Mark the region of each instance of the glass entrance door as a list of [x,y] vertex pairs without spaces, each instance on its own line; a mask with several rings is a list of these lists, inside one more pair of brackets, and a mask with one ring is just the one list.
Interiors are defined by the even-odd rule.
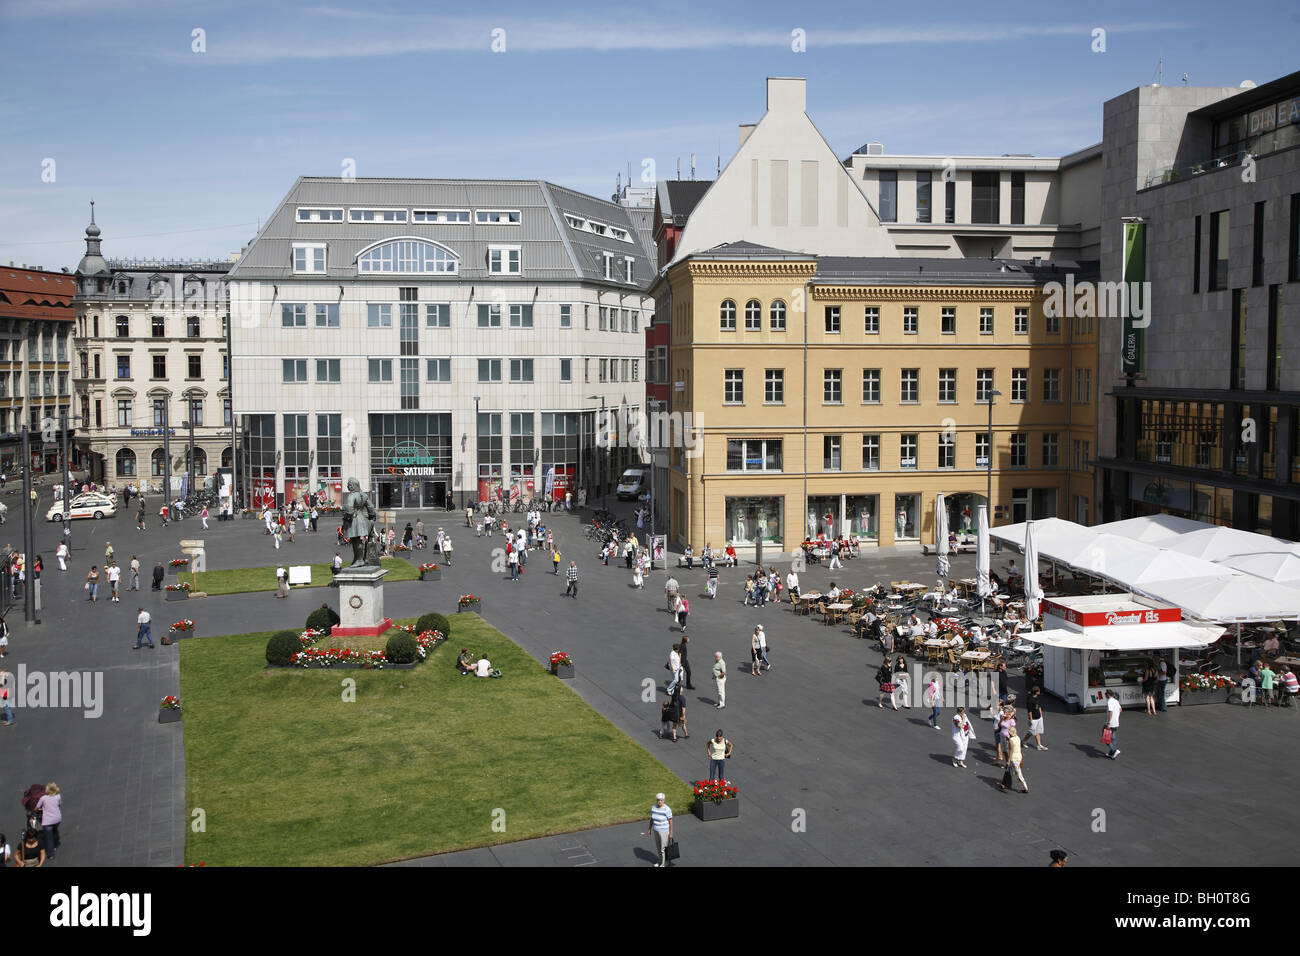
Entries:
[[401,482],[380,480],[376,482],[377,492],[377,507],[383,509],[389,509],[401,507]]

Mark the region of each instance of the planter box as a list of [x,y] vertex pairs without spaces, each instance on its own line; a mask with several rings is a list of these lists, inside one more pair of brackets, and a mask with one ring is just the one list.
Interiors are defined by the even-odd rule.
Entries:
[[158,723],[180,722],[182,719],[183,709],[159,709],[158,716]]
[[174,641],[184,638],[191,638],[197,636],[196,632],[197,628],[186,631],[180,631],[169,628],[168,636]]
[[169,574],[178,577],[183,573],[187,574],[190,573],[190,569],[189,565],[179,566],[170,566],[169,564],[168,569]]
[[420,581],[440,581],[442,576],[441,569],[424,572],[420,572]]
[[164,591],[166,601],[180,601],[187,600],[190,592],[183,590],[174,590],[172,591]]
[[479,602],[462,606],[458,604],[458,613],[467,611],[474,612],[479,612],[481,609],[481,601]]
[[553,674],[560,679],[573,679],[575,669],[573,665],[560,665],[555,667]]
[[422,662],[418,661],[408,664],[400,664],[388,663],[381,667],[374,666],[368,667],[364,664],[353,662],[345,662],[333,663],[327,666],[312,666],[304,667],[297,665],[267,665],[267,669],[285,669],[299,671],[311,671],[356,669],[378,671],[401,670],[410,670],[416,668]]
[[1228,687],[1216,690],[1204,691],[1181,691],[1179,703],[1182,705],[1215,704],[1227,703],[1230,690]]
[[706,822],[723,819],[738,818],[739,814],[739,797],[716,803],[709,801],[696,801],[694,811],[699,819]]

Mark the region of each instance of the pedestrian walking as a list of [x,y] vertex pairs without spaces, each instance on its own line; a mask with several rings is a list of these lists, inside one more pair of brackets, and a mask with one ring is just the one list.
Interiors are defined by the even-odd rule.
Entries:
[[690,639],[689,635],[683,635],[679,645],[679,651],[682,669],[684,673],[685,685],[687,689],[693,690],[694,688],[688,654]]
[[718,568],[716,562],[710,562],[707,573],[707,592],[710,599],[716,599],[718,588],[720,581],[720,573]]
[[558,576],[560,569],[561,553],[557,550],[552,551],[553,573],[554,575]]
[[717,693],[718,701],[714,707],[718,709],[725,708],[726,666],[722,652],[718,651],[715,655],[715,662],[712,668],[712,673]]
[[1021,783],[1021,793],[1028,794],[1029,790],[1023,772],[1023,754],[1020,740],[1014,728],[1011,729],[1008,739],[1008,758],[1002,779],[998,784],[998,789],[1005,792],[1012,788],[1013,777]]
[[644,585],[644,575],[642,566],[638,555],[633,572],[633,586],[639,589],[643,589]]
[[36,809],[41,813],[41,826],[44,834],[46,854],[47,858],[52,859],[61,843],[59,829],[62,820],[60,790],[56,782],[51,782],[46,785],[45,793],[37,802]]
[[444,560],[449,567],[453,564],[452,558],[453,550],[453,544],[450,535],[444,535],[440,548]]
[[690,736],[687,726],[687,717],[685,701],[681,693],[680,685],[673,697],[675,706],[674,711],[675,722],[674,725],[674,741],[676,738],[676,730],[680,729],[684,738],[688,740]]
[[661,708],[661,725],[658,735],[660,739],[665,739],[672,733],[671,739],[676,742],[675,726],[676,722],[676,695],[671,695],[663,701]]
[[1042,745],[1041,736],[1044,728],[1042,704],[1041,687],[1037,684],[1032,687],[1027,702],[1027,707],[1029,722],[1028,734],[1035,738],[1035,747],[1042,752],[1050,749]]
[[88,600],[93,603],[97,603],[97,593],[100,577],[98,567],[93,566],[87,574],[86,583],[84,589],[89,592]]
[[1160,712],[1166,712],[1166,700],[1167,688],[1170,677],[1168,663],[1164,657],[1160,657],[1158,662],[1157,673],[1157,689],[1156,698],[1157,710]]
[[830,545],[830,561],[828,566],[828,570],[833,570],[838,568],[842,569],[843,565],[840,559],[840,546],[838,541],[832,541]]
[[314,533],[318,531],[318,526],[319,512],[316,506],[314,504],[311,509],[309,518],[311,531]]
[[670,694],[676,693],[683,675],[681,666],[680,643],[674,643],[665,667],[670,673],[670,678],[666,685],[666,692]]
[[0,722],[5,726],[13,725],[14,719],[10,704],[9,674],[7,670],[0,669],[0,718]]
[[565,596],[572,595],[576,600],[578,585],[578,571],[575,561],[571,561],[569,567],[566,572],[567,582]]
[[158,562],[155,566],[152,572],[152,591],[161,591],[163,582],[165,575],[165,570],[162,563]]
[[928,722],[936,731],[941,729],[939,722],[940,714],[943,703],[942,688],[938,675],[933,674],[926,688],[926,704],[931,707],[931,713]]
[[106,567],[110,566],[113,562],[115,552],[110,542],[106,541],[106,544],[104,560],[104,566]]
[[281,548],[282,534],[281,529],[279,525],[273,525],[273,530],[272,534],[275,548],[277,550]]
[[1156,709],[1155,695],[1157,679],[1157,672],[1152,663],[1148,662],[1144,669],[1141,681],[1141,690],[1143,694],[1147,716],[1157,716]]
[[141,606],[138,610],[137,624],[138,622],[137,639],[133,649],[138,649],[146,642],[150,648],[154,647],[151,635],[151,614]]
[[201,511],[202,527],[204,531],[208,530],[208,524],[209,512],[206,504]]
[[468,505],[465,507],[466,527],[470,527],[474,526],[473,517],[473,507]]
[[954,716],[952,733],[954,745],[953,767],[967,768],[965,761],[969,742],[975,737],[972,725],[967,717],[964,707],[958,707]]
[[768,659],[768,643],[763,625],[759,624],[757,627],[759,643],[760,668],[770,670],[772,665]]
[[893,666],[891,660],[887,657],[883,662],[876,675],[879,688],[879,693],[877,702],[878,708],[883,709],[883,702],[888,697],[894,710],[898,710],[897,702],[894,697],[897,686],[893,679]]
[[1017,723],[1015,707],[1008,703],[1002,706],[1001,720],[997,723],[999,738],[998,754],[1001,754],[1004,749],[1009,747],[1009,737],[1015,731]]
[[519,555],[512,542],[507,544],[507,561],[510,579],[512,583],[518,579],[519,573]]
[[731,741],[725,738],[723,730],[718,729],[706,745],[706,751],[709,761],[708,780],[725,782],[725,762],[733,754],[733,745]]
[[689,601],[684,595],[680,595],[678,601],[677,618],[681,632],[685,633],[687,626],[687,619],[689,611]]
[[66,542],[61,541],[56,551],[56,556],[59,563],[60,572],[67,572],[67,560],[69,556],[69,550]]
[[677,599],[679,591],[679,584],[676,578],[670,574],[665,584],[665,596],[668,610],[670,614],[674,614],[676,610]]
[[120,602],[119,587],[120,577],[121,571],[115,560],[106,568],[106,573],[111,592],[111,602],[116,603]]
[[137,556],[132,555],[129,563],[130,579],[130,591],[139,591],[140,569],[140,564]]
[[[667,846],[673,842],[673,816],[671,808],[665,803],[665,793],[657,793],[655,805],[651,809],[649,828],[645,833],[653,836],[659,860],[654,866],[663,867],[667,866],[666,855]],[[569,496],[566,492],[566,503]]]
[[895,686],[893,698],[896,708],[900,698],[904,709],[910,709],[910,689],[907,674],[907,663],[905,657],[900,653],[897,657],[893,666],[894,674],[893,678]]
[[799,586],[800,588],[798,573],[793,569],[787,573],[786,580],[786,588],[792,600],[800,596]]
[[1116,744],[1120,716],[1122,708],[1120,703],[1113,691],[1107,690],[1105,694],[1107,701],[1107,713],[1106,722],[1102,736],[1102,743],[1109,747],[1108,758],[1113,760],[1121,753]]

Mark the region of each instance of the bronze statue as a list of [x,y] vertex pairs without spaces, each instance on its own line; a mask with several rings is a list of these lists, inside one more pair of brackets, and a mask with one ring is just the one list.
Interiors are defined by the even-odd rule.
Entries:
[[361,492],[358,478],[353,477],[348,480],[347,491],[343,498],[343,530],[353,549],[353,560],[349,567],[379,565],[378,557],[371,547],[371,542],[376,513],[367,495]]

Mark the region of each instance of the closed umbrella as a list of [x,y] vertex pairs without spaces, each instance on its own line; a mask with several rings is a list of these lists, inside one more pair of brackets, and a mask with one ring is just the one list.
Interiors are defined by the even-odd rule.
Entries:
[[1040,611],[1040,602],[1044,595],[1039,585],[1038,578],[1038,559],[1036,545],[1034,541],[1033,521],[1028,521],[1026,528],[1024,551],[1024,586],[1026,610],[1028,618],[1031,622],[1038,619]]
[[948,555],[948,520],[944,494],[940,493],[936,497],[936,516],[935,527],[937,560],[936,565],[936,573],[940,579],[946,580],[950,571],[950,567]]
[[545,482],[545,495],[550,496],[554,493],[555,477],[555,471],[554,466],[550,466],[547,471]]
[[990,581],[990,547],[989,530],[986,506],[978,506],[978,522],[976,564],[977,592],[981,599],[981,615],[984,611],[984,601],[992,592]]

